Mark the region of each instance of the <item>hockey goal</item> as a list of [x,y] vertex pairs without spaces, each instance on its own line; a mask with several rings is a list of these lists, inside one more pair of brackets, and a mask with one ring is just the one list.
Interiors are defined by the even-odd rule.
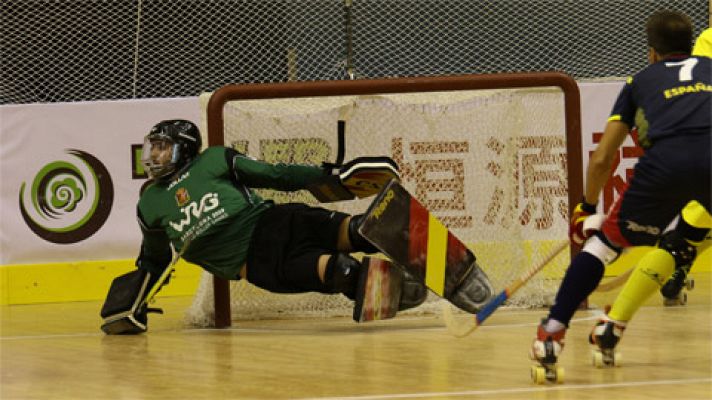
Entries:
[[[207,144],[232,146],[249,155],[272,162],[320,163],[334,160],[337,149],[337,125],[344,120],[346,160],[363,155],[390,155],[400,164],[403,184],[471,248],[498,291],[566,237],[570,207],[578,202],[583,191],[582,174],[579,90],[571,76],[555,72],[539,72],[366,80],[230,85],[200,97],[205,109],[204,131]],[[228,327],[232,320],[258,318],[297,318],[310,316],[351,315],[352,304],[340,295],[303,294],[285,295],[267,293],[244,282],[225,282],[204,273],[193,303],[185,318],[192,325]],[[569,259],[568,255],[558,258],[509,301],[510,305],[539,306],[550,304]],[[308,193],[263,193],[277,202],[296,201],[316,204]],[[348,213],[361,213],[368,207],[369,199],[325,205]]]

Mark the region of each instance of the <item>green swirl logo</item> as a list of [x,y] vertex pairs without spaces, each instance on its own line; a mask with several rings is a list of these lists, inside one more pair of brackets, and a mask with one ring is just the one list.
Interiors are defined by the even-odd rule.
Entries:
[[24,181],[20,188],[19,203],[22,217],[30,229],[41,238],[50,242],[60,244],[69,244],[81,241],[93,235],[107,221],[113,202],[113,183],[106,167],[91,154],[79,150],[71,149],[66,152],[73,157],[71,159],[54,161],[41,168],[29,186]]

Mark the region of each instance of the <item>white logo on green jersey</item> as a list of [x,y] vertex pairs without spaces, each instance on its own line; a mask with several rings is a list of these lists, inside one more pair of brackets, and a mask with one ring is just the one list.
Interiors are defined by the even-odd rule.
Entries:
[[185,217],[176,223],[169,220],[169,225],[178,232],[182,232],[185,226],[190,225],[192,222],[194,217],[198,219],[205,213],[215,209],[219,206],[218,193],[207,193],[201,198],[199,204],[196,200],[189,203],[184,207],[180,209],[184,216]]

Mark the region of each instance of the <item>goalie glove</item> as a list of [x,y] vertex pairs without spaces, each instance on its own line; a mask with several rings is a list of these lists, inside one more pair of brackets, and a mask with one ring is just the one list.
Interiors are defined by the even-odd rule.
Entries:
[[398,165],[389,157],[381,156],[379,157],[359,157],[341,166],[336,166],[332,164],[325,164],[326,176],[318,181],[306,187],[317,200],[324,203],[354,199],[355,197],[364,198],[377,194],[391,179],[399,179]]
[[592,215],[596,213],[596,205],[589,204],[585,200],[575,206],[570,222],[569,233],[569,237],[572,242],[576,244],[582,244],[596,231],[600,228],[600,224],[593,229],[589,224],[585,224],[586,220]]
[[122,334],[138,334],[147,331],[147,314],[151,312],[162,313],[162,309],[149,308],[147,298],[152,286],[158,284],[158,278],[154,278],[150,272],[142,269],[138,269],[118,277],[113,280],[100,314],[104,321],[101,327],[102,331],[109,335]]

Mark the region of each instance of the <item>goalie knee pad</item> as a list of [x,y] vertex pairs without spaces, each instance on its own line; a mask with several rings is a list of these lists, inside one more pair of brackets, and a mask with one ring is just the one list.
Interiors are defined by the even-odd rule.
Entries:
[[356,289],[358,282],[361,263],[349,255],[341,253],[336,253],[331,256],[326,267],[324,282],[325,289],[327,293],[342,293],[354,301]]
[[490,300],[494,293],[493,288],[487,276],[477,263],[473,262],[472,268],[463,279],[461,284],[455,289],[448,299],[452,303],[459,308],[471,314],[475,314]]
[[354,251],[357,251],[372,254],[380,251],[374,246],[359,233],[358,229],[363,222],[366,214],[360,214],[358,215],[353,215],[349,221],[348,230],[348,234],[349,240]]

